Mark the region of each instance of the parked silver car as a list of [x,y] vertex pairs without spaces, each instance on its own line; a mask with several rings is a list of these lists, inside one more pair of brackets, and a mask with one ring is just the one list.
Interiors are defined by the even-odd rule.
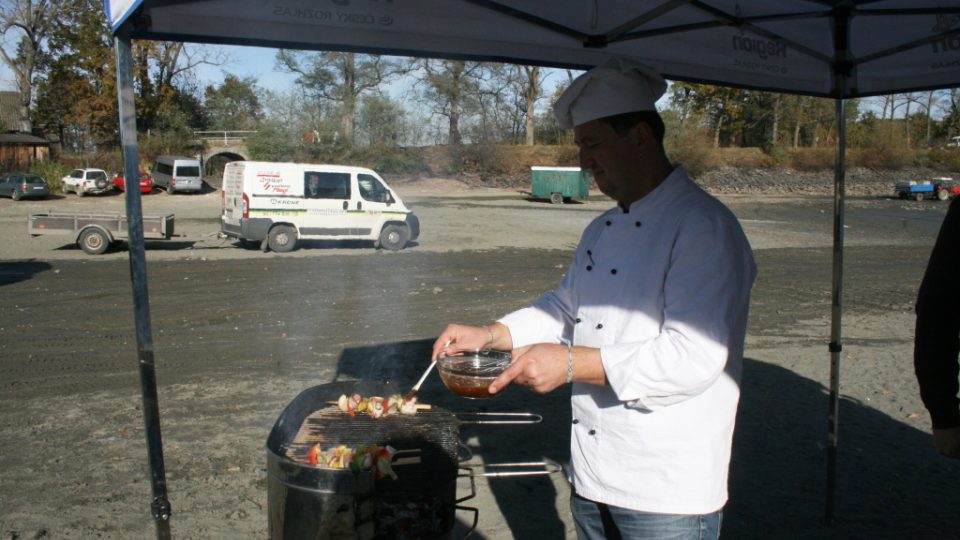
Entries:
[[0,178],[0,196],[10,197],[14,200],[19,200],[25,198],[47,198],[50,193],[49,185],[44,178],[36,174],[24,173],[10,173]]

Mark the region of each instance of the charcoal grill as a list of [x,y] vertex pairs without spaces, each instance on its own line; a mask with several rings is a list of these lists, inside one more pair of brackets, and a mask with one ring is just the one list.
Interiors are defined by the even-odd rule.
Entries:
[[[347,381],[316,386],[303,391],[284,410],[268,436],[267,445],[268,486],[268,515],[270,538],[274,540],[336,538],[359,540],[443,539],[451,537],[457,508],[472,512],[474,527],[477,521],[478,510],[457,505],[475,496],[474,477],[548,474],[561,471],[559,465],[541,462],[487,465],[491,472],[459,464],[463,447],[459,440],[459,425],[466,423],[530,423],[539,421],[539,416],[523,413],[495,413],[491,418],[475,414],[462,419],[453,413],[435,406],[411,416],[395,415],[374,419],[362,413],[350,418],[332,404],[341,394],[386,395],[392,392],[382,384]],[[310,465],[306,458],[307,449],[318,443],[325,449],[342,444],[353,447],[390,445],[398,451],[394,468],[399,478],[375,480],[373,472],[354,473],[348,469],[331,469]],[[471,493],[459,499],[456,494],[458,476],[469,476]]]

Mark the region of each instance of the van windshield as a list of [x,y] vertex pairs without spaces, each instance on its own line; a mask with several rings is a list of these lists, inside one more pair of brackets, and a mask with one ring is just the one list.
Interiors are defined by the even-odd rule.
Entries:
[[198,166],[178,166],[176,169],[176,176],[185,177],[200,177],[200,170]]

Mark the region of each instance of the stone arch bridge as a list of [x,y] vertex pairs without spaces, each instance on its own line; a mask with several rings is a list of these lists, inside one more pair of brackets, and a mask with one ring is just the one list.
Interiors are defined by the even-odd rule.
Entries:
[[194,131],[195,136],[202,145],[201,157],[204,167],[204,177],[222,177],[223,168],[227,162],[242,160],[250,160],[250,155],[246,142],[246,138],[257,131]]

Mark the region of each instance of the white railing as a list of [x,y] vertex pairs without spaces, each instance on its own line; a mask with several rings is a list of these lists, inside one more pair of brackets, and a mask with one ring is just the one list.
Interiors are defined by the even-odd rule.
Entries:
[[226,146],[232,143],[241,142],[245,141],[249,134],[258,132],[256,131],[194,131],[195,136],[210,143],[219,142]]

